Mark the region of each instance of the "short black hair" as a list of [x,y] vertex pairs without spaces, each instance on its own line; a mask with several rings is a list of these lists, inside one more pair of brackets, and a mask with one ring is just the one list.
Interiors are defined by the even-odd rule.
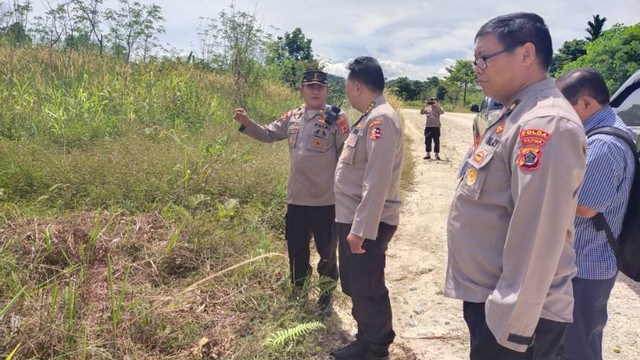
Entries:
[[605,105],[609,103],[610,99],[610,94],[605,81],[601,75],[594,68],[578,68],[570,71],[560,76],[556,81],[557,86],[567,100],[573,105],[577,104],[578,99],[582,96],[587,95],[591,97],[601,105]]
[[507,49],[512,49],[530,42],[535,46],[536,56],[539,60],[539,63],[546,72],[549,68],[552,60],[553,53],[552,42],[549,30],[544,21],[539,15],[533,13],[517,12],[496,17],[490,20],[481,27],[475,36],[475,40],[482,36],[491,34],[495,36],[500,43]]
[[360,56],[349,63],[346,68],[349,72],[347,78],[361,83],[371,90],[380,92],[384,91],[385,82],[382,69],[379,63],[375,58],[368,56]]

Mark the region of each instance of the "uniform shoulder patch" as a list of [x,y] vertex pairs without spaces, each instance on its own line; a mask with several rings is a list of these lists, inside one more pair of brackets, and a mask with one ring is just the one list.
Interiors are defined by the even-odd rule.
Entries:
[[382,120],[380,119],[375,119],[369,123],[368,126],[370,128],[375,127],[373,126],[378,126],[378,127],[382,124]]
[[336,119],[336,124],[338,127],[341,133],[344,134],[348,132],[349,130],[349,125],[346,117],[344,114],[340,114],[338,117],[337,121]]
[[376,140],[380,139],[382,136],[382,129],[378,126],[369,125],[369,135],[370,139],[375,141]]
[[382,119],[378,118],[374,118],[372,121],[367,124],[369,134],[369,138],[374,141],[379,139],[382,138],[382,130],[381,126],[383,122]]
[[290,110],[286,112],[280,116],[280,120],[285,120],[291,117],[292,114],[293,116],[293,110]]
[[540,146],[534,145],[525,145],[520,149],[518,158],[517,163],[521,169],[528,171],[533,171],[539,169],[541,162],[542,150]]
[[283,122],[287,120],[294,114],[294,110],[290,110],[282,114],[282,115],[278,120],[279,122]]
[[551,133],[543,130],[530,128],[532,129],[525,129],[520,131],[519,137],[523,145],[533,145],[543,147],[549,139],[551,137]]

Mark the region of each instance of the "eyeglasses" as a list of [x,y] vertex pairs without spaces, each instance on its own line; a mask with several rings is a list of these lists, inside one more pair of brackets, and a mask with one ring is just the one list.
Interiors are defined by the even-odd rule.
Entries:
[[473,64],[477,67],[482,70],[486,70],[488,66],[487,61],[488,60],[496,56],[508,51],[513,50],[510,48],[504,48],[504,49],[489,55],[481,57],[475,60],[474,60]]

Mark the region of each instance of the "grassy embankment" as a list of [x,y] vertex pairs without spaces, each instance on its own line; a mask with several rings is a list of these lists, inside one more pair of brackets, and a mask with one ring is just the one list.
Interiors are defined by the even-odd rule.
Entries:
[[[277,331],[322,320],[312,303],[293,304],[286,299],[289,291],[286,258],[271,253],[285,254],[282,237],[288,157],[286,144],[260,144],[240,135],[230,117],[233,106],[232,79],[178,65],[149,64],[124,66],[119,61],[87,54],[1,49],[0,58],[0,304],[0,357],[57,359],[319,358],[339,330],[330,327],[290,342],[268,347],[264,342]],[[251,116],[268,121],[301,102],[289,89],[265,83],[245,94]],[[407,162],[405,179],[411,179],[411,163]]]

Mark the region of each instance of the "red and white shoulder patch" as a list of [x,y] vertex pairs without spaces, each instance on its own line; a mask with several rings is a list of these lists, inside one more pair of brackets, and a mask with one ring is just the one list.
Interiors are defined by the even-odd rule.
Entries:
[[522,169],[528,171],[533,171],[540,168],[542,157],[542,149],[551,136],[551,133],[543,130],[531,128],[532,129],[525,129],[520,131],[519,138],[522,144],[517,162],[518,166]]
[[519,132],[519,137],[523,145],[536,145],[541,147],[544,146],[551,136],[551,133],[543,130],[535,129],[525,129]]
[[541,162],[542,150],[540,146],[530,145],[528,146],[524,146],[520,149],[519,156],[517,162],[521,169],[528,171],[532,171],[537,170],[540,166]]
[[336,124],[342,134],[346,133],[349,131],[349,127],[347,119],[345,115],[341,114],[338,118],[336,122]]
[[368,124],[369,136],[370,139],[374,141],[380,139],[382,136],[382,131],[381,127],[382,123],[382,120],[378,119],[374,119],[371,123]]
[[283,122],[287,120],[294,114],[294,110],[290,110],[286,112],[278,119],[279,122]]

